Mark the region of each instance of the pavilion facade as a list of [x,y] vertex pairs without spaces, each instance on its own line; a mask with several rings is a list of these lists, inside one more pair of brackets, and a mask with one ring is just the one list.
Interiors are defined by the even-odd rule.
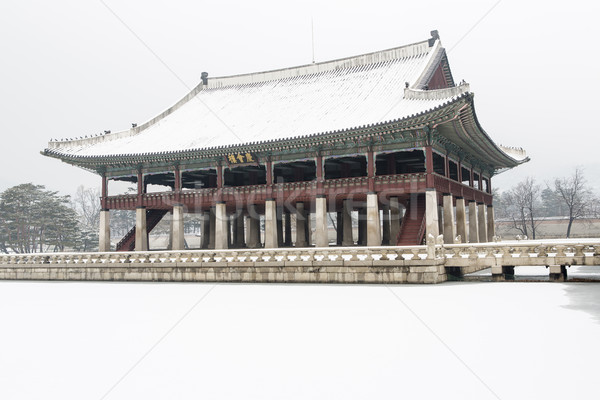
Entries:
[[[169,212],[172,218],[171,249],[184,249],[184,214],[202,214],[201,248],[235,248],[380,245],[420,245],[426,237],[442,235],[445,243],[492,241],[495,234],[491,179],[495,174],[529,160],[522,150],[499,146],[490,139],[477,120],[468,83],[455,84],[436,30],[430,39],[410,45],[349,58],[274,71],[217,78],[203,74],[201,83],[170,109],[146,123],[124,131],[71,140],[51,141],[43,153],[94,172],[102,176],[100,251],[111,251],[109,209],[136,210],[136,226],[117,244],[116,250],[148,250],[148,233]],[[108,196],[109,181],[136,182],[138,193]],[[164,192],[147,192],[148,185],[164,185]],[[336,225],[336,239],[329,241],[329,225]],[[358,230],[353,230],[353,217],[358,220]]]

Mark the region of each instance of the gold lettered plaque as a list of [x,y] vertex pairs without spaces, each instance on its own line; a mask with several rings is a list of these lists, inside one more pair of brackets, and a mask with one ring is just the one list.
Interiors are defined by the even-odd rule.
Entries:
[[226,155],[226,160],[229,166],[247,165],[248,164],[258,165],[258,160],[255,154],[250,152],[237,152],[235,153],[231,153]]

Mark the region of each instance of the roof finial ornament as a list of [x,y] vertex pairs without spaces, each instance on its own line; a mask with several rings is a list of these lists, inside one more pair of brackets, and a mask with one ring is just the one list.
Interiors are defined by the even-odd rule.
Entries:
[[410,84],[409,86],[409,82],[405,82],[405,88],[409,88]]
[[429,47],[432,47],[435,43],[435,41],[441,39],[437,30],[433,30],[429,33],[431,34],[431,38],[428,41],[428,42]]
[[201,74],[201,78],[203,86],[207,86],[208,84],[208,72],[202,72]]

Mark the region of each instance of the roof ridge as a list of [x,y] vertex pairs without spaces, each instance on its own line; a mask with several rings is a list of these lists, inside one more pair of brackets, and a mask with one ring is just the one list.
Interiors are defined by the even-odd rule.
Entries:
[[[251,83],[265,82],[276,80],[327,72],[343,68],[348,68],[373,64],[377,64],[385,61],[398,60],[427,54],[435,47],[429,45],[429,40],[425,40],[419,42],[378,51],[326,61],[292,67],[249,73],[226,76],[209,78],[208,81],[207,89],[213,89]],[[439,42],[438,38],[435,42]]]

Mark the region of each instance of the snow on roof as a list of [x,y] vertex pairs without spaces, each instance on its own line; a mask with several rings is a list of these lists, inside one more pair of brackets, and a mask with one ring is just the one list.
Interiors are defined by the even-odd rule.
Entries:
[[[432,95],[412,93],[422,88],[428,75],[444,50],[438,39],[430,47],[428,41],[401,47],[344,59],[273,71],[209,79],[206,88],[201,84],[164,113],[142,125],[129,130],[86,139],[50,142],[49,147],[52,152],[73,156],[102,156],[166,152],[170,151],[200,149],[294,137],[323,133],[408,117],[436,108],[461,95],[468,90],[468,86],[451,88],[455,90],[427,91]],[[409,82],[410,88],[405,96],[405,82]]]

